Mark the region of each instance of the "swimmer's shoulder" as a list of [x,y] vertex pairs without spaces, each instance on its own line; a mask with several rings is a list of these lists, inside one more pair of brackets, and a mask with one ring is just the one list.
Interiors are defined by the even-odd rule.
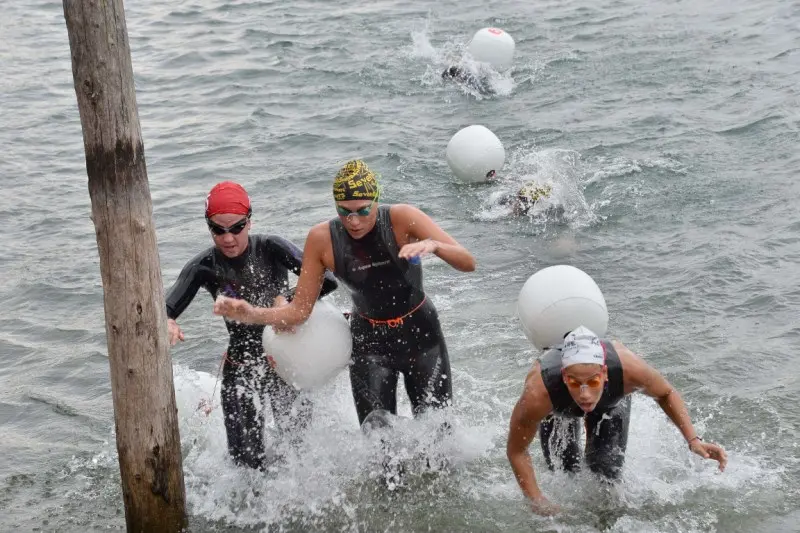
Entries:
[[549,394],[542,378],[540,361],[536,361],[526,377],[523,392],[517,405],[524,411],[526,417],[540,420],[552,411],[552,404]]
[[333,271],[334,262],[333,239],[332,241],[330,221],[324,221],[313,226],[309,231],[306,240],[304,253],[304,257],[316,256],[326,268]]

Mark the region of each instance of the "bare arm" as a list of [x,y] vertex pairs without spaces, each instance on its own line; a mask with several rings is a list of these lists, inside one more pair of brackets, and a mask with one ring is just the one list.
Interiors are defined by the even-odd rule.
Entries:
[[537,364],[526,380],[525,387],[521,397],[515,406],[511,416],[507,445],[507,457],[520,487],[525,496],[529,499],[535,512],[542,514],[555,514],[557,507],[549,503],[538,486],[531,458],[528,449],[537,431],[540,421],[552,411],[552,406],[546,393],[539,372],[539,365]]
[[437,225],[429,216],[417,208],[406,204],[400,204],[392,207],[392,220],[399,222],[399,227],[404,228],[407,236],[407,243],[400,250],[399,257],[409,259],[427,253],[433,253],[458,270],[465,272],[475,271],[476,262],[471,253]]
[[712,458],[718,461],[720,470],[724,470],[727,462],[727,456],[724,450],[718,445],[701,441],[698,437],[685,404],[681,396],[662,375],[621,343],[615,342],[615,346],[622,362],[626,393],[638,390],[655,399],[660,407],[680,431],[692,451],[706,458]]
[[318,225],[311,229],[306,240],[301,271],[297,284],[294,298],[290,304],[270,308],[254,307],[243,300],[238,300],[220,296],[214,304],[214,313],[240,322],[252,324],[275,325],[286,327],[298,325],[306,321],[313,309],[322,287],[326,268],[322,261],[325,243],[321,229],[327,231],[327,225]]

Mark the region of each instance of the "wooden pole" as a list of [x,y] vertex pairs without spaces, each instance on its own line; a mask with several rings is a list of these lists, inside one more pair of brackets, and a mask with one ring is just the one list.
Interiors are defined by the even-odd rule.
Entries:
[[104,290],[104,305],[117,445],[127,528],[129,532],[178,532],[186,525],[185,493],[172,368],[168,348],[165,304],[144,152],[135,96],[133,74],[122,0],[62,0],[71,52],[74,83],[82,126],[89,188]]

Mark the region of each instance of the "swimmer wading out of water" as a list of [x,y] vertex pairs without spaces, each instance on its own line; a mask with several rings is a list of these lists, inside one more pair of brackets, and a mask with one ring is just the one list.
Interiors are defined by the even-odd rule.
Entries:
[[[292,296],[288,284],[288,271],[301,274],[302,254],[298,247],[283,238],[269,235],[249,235],[252,211],[249,197],[242,186],[233,182],[223,182],[216,185],[207,196],[205,217],[214,245],[200,253],[187,263],[166,295],[169,338],[171,345],[185,337],[176,321],[192,301],[201,286],[215,298],[221,294],[255,305],[270,305],[278,298]],[[255,399],[263,406],[268,394],[276,425],[282,434],[296,433],[307,425],[311,415],[310,402],[298,398],[296,390],[280,378],[266,361],[262,344],[263,326],[243,324],[225,320],[230,337],[222,368],[221,400],[229,452],[236,464],[263,469],[265,460],[264,437],[264,410],[257,411]],[[329,271],[320,290],[323,296],[337,288],[337,283]]]
[[272,308],[251,305],[241,300],[222,298],[215,303],[214,312],[246,323],[288,326],[300,324],[309,317],[320,289],[325,269],[330,270],[349,289],[354,305],[350,320],[353,343],[353,363],[350,368],[351,387],[360,425],[371,413],[388,412],[396,414],[396,388],[398,377],[402,372],[414,414],[418,415],[429,408],[445,407],[451,402],[452,394],[450,364],[446,345],[435,307],[423,290],[422,271],[418,257],[433,253],[461,272],[474,271],[475,261],[471,254],[418,208],[405,204],[379,205],[379,186],[374,174],[363,161],[349,161],[334,178],[333,193],[337,217],[314,226],[308,234],[304,251],[303,266],[294,300],[288,305]]
[[631,407],[631,394],[639,391],[655,399],[663,411],[679,429],[691,451],[702,457],[719,461],[719,470],[724,470],[728,459],[725,451],[716,444],[704,442],[695,430],[681,396],[662,375],[619,342],[602,340],[586,327],[580,327],[566,335],[562,348],[547,351],[527,376],[523,392],[512,413],[507,444],[507,455],[522,491],[529,499],[536,513],[546,515],[558,513],[558,507],[545,498],[537,484],[528,448],[538,428],[545,460],[552,470],[556,459],[560,459],[563,470],[578,471],[581,460],[578,442],[581,419],[586,427],[585,460],[591,470],[609,481],[618,480],[622,471],[627,441]]

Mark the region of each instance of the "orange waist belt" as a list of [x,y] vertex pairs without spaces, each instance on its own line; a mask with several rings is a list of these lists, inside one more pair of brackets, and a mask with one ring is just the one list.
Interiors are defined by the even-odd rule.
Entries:
[[373,328],[379,326],[384,325],[393,328],[398,327],[404,323],[404,319],[417,311],[427,301],[427,295],[419,304],[407,313],[399,317],[390,319],[383,320],[373,319],[359,313],[359,316],[369,321]]

